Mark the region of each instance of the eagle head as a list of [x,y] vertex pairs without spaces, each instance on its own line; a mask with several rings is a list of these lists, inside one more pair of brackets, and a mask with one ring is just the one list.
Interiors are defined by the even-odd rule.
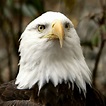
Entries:
[[46,12],[31,22],[26,28],[22,35],[21,34],[19,50],[20,54],[19,68],[19,72],[17,76],[15,84],[17,84],[17,88],[20,89],[28,89],[32,88],[35,84],[38,84],[39,90],[42,88],[45,83],[49,83],[49,81],[51,81],[55,87],[63,82],[68,82],[75,83],[78,87],[80,89],[85,92],[86,92],[86,83],[90,84],[91,82],[91,73],[84,59],[84,58],[80,44],[80,40],[72,23],[66,16],[61,13],[57,12]]

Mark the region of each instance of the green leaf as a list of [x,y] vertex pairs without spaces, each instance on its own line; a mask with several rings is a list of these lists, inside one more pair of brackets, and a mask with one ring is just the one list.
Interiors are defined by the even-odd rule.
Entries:
[[98,35],[94,35],[91,40],[93,46],[99,47],[98,46],[100,41],[100,37]]

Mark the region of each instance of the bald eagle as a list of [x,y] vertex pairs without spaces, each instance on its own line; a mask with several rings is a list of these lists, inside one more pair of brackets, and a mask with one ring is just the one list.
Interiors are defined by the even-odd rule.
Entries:
[[0,88],[0,106],[55,106],[105,106],[105,100],[103,96],[97,91],[92,87],[91,80],[91,72],[86,63],[84,58],[80,44],[80,40],[72,23],[66,16],[61,13],[57,12],[46,12],[37,18],[28,25],[25,30],[21,36],[19,49],[20,55],[19,68],[19,72],[15,80],[12,81],[1,85]]

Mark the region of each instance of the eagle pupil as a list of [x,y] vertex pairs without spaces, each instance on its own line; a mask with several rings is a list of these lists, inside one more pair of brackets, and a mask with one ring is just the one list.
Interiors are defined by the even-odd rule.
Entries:
[[43,26],[40,26],[40,29],[43,29]]
[[65,23],[65,28],[69,29],[70,27],[69,23]]

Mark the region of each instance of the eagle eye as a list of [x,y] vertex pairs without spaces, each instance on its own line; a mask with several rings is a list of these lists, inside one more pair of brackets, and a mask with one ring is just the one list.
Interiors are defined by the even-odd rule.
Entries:
[[41,32],[45,29],[45,25],[38,25],[38,31]]
[[70,28],[70,23],[66,22],[68,23],[65,23],[65,28],[69,30]]

